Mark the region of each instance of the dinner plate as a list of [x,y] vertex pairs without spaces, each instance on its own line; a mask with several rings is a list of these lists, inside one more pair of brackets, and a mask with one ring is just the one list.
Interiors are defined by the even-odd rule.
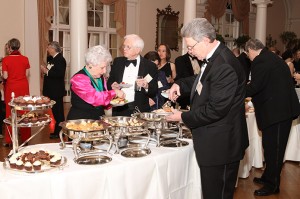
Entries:
[[129,103],[127,100],[123,103],[115,103],[112,101],[110,101],[110,104],[114,107],[123,106]]
[[130,84],[126,84],[128,83],[122,84],[123,83],[119,84],[120,88],[128,88],[134,85]]

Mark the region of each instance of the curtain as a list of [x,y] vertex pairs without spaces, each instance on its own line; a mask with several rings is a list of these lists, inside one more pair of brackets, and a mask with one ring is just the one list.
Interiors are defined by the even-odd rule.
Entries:
[[230,1],[232,5],[232,9],[234,16],[234,18],[240,22],[242,26],[243,35],[244,34],[249,34],[249,19],[250,5],[249,0],[207,0],[208,4],[205,14],[204,12],[204,16],[207,20],[211,21],[211,16],[213,16],[218,19],[219,18],[220,18],[224,15],[226,8],[226,4]]
[[117,32],[120,37],[124,37],[126,33],[126,1],[124,0],[100,0],[103,4],[107,5],[111,5],[111,4],[115,3],[115,10],[114,19],[119,25],[118,29],[117,27]]
[[218,19],[219,18],[220,18],[224,15],[226,8],[226,7],[228,0],[208,0],[207,3],[208,1],[207,14],[205,15],[209,16],[211,15]]
[[232,5],[232,9],[234,16],[235,19],[242,23],[243,33],[244,34],[248,35],[249,33],[249,19],[250,5],[249,0],[231,0]]
[[39,37],[39,48],[40,56],[39,58],[40,64],[46,65],[46,60],[47,52],[46,48],[47,48],[49,42],[48,39],[48,32],[51,26],[51,17],[54,16],[53,0],[37,0],[38,16]]

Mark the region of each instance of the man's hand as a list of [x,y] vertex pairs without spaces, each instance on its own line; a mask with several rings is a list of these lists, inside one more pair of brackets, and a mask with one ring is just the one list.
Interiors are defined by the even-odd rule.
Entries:
[[169,99],[173,102],[175,102],[180,95],[181,95],[180,93],[180,89],[179,85],[178,85],[175,83],[174,83],[171,88],[166,92],[169,93]]

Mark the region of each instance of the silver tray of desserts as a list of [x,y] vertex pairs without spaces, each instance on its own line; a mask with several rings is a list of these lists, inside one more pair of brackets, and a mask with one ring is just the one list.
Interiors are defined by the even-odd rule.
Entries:
[[10,102],[7,104],[10,106],[15,108],[13,109],[20,110],[30,111],[33,110],[43,110],[52,108],[53,106],[56,102],[54,100],[50,100],[48,97],[47,100],[44,102],[42,102],[36,103],[37,100],[34,101],[35,98],[31,96],[28,97],[29,100],[26,101],[25,99],[27,99],[26,97],[19,97],[15,98]]
[[62,126],[63,133],[69,137],[71,139],[82,138],[79,140],[84,141],[93,141],[105,138],[107,137],[107,130],[109,126],[109,125],[103,122],[98,120],[83,119],[80,119],[76,120],[68,120],[60,123],[61,128]]
[[[47,160],[42,160],[27,164],[26,163],[28,162],[22,164],[17,162],[13,162],[10,157],[10,159],[6,158],[4,162],[3,163],[3,168],[10,171],[21,173],[40,173],[48,171],[55,169],[63,169],[67,164],[67,158],[63,156],[60,156],[59,158],[52,161],[52,159],[45,161]],[[37,162],[39,164],[34,164]]]
[[86,156],[83,156],[76,159],[74,159],[74,162],[78,164],[88,165],[103,164],[110,162],[112,159],[111,157],[103,155],[90,155]]
[[[35,122],[29,121],[30,122],[25,122],[20,119],[21,120],[17,120],[17,127],[37,127],[44,126],[50,124],[50,122],[53,120],[49,117],[45,120],[43,120],[39,121],[39,120]],[[3,120],[3,122],[9,125],[12,125],[11,118],[7,118]]]
[[152,151],[148,148],[130,148],[128,149],[127,149],[121,152],[121,155],[128,158],[137,158],[146,156],[150,154],[151,152]]

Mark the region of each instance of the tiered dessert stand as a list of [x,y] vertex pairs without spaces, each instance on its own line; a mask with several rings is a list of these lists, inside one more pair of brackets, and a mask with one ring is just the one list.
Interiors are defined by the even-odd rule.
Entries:
[[[26,114],[36,111],[51,109],[55,103],[55,101],[51,100],[50,102],[46,104],[36,105],[37,104],[31,105],[19,105],[14,102],[15,97],[13,92],[11,102],[7,103],[11,108],[11,121],[7,118],[3,121],[7,124],[12,126],[11,138],[12,140],[13,148],[9,155],[9,156],[18,152],[21,147],[28,143],[28,142],[43,130],[45,126],[49,124],[51,122],[51,118],[50,118],[46,121],[41,122],[37,122],[36,124],[31,123],[25,124],[21,124],[22,120],[26,117],[24,116],[18,120],[17,116],[17,112],[20,111],[28,111],[28,113]],[[39,129],[29,138],[21,145],[19,147],[18,136],[18,128],[21,127],[29,127],[27,128],[35,127],[39,127]]]

